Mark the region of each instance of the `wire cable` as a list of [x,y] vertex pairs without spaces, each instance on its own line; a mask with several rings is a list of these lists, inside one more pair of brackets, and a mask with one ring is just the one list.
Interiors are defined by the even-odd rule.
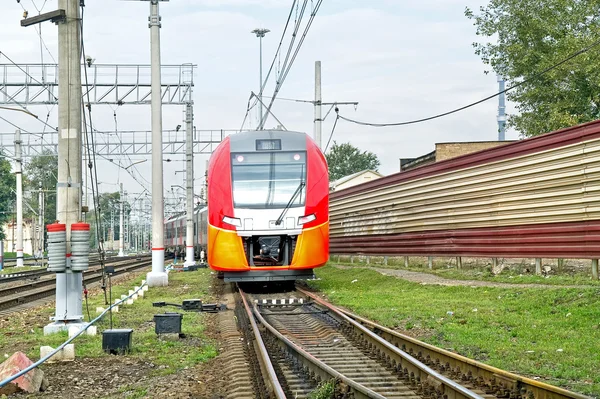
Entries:
[[337,115],[336,119],[335,119],[333,127],[328,139],[326,146],[323,152],[324,153],[326,153],[332,138],[337,125],[337,123],[340,118],[337,107],[336,106],[336,111]]
[[534,80],[553,70],[566,63],[572,59],[586,52],[599,45],[600,45],[600,38],[588,46],[572,54],[566,58],[544,69],[540,72],[503,90],[479,100],[461,107],[435,115],[423,118],[401,122],[389,123],[377,123],[360,121],[345,117],[338,113],[338,117],[346,121],[364,126],[379,127],[400,126],[414,124],[428,121],[450,115],[472,107],[482,103],[508,92]]
[[[263,128],[270,113],[273,104],[288,74],[291,69],[314,20],[323,1],[324,0],[318,0],[317,4],[314,7],[303,33],[289,62],[287,62],[289,57],[288,57],[292,48],[294,40],[291,43],[283,65],[281,73],[279,75],[276,86],[266,111],[263,118],[261,116],[261,122],[259,126],[259,130]],[[307,2],[306,0],[300,12],[300,18],[294,31],[293,37],[294,39],[300,26],[300,24]]]

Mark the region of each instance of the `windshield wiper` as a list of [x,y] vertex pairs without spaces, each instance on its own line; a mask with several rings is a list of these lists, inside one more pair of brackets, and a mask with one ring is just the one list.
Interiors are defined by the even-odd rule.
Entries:
[[275,225],[279,226],[281,224],[286,213],[289,209],[295,200],[296,198],[301,192],[306,183],[302,180],[299,185],[285,207],[275,223]]

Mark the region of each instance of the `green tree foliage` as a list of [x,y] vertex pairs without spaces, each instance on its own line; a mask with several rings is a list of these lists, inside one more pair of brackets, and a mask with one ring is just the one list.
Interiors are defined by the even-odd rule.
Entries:
[[1,226],[7,221],[11,219],[14,206],[15,196],[14,191],[16,184],[16,180],[14,174],[11,173],[11,165],[8,159],[6,158],[0,153],[0,240],[5,240],[4,230]]
[[334,141],[330,151],[325,155],[328,163],[330,181],[333,181],[360,171],[367,170],[376,170],[380,165],[378,158],[374,153],[367,151],[361,151],[349,143],[338,144]]
[[[492,0],[477,12],[467,8],[464,14],[474,22],[482,41],[473,44],[477,55],[495,71],[506,78],[509,86],[534,76],[543,70],[565,59],[574,53],[590,45],[600,37],[600,2],[591,0]],[[600,82],[599,53],[597,48],[580,55],[546,74],[527,83],[508,93],[508,99],[516,104],[519,114],[509,116],[507,124],[528,137],[600,118]]]
[[[25,200],[37,213],[39,208],[38,194],[41,182],[41,187],[44,192],[44,202],[45,206],[44,223],[45,225],[53,223],[56,219],[56,189],[58,170],[58,160],[57,156],[48,151],[32,158],[24,167],[24,180]],[[33,213],[28,206],[24,206],[25,217],[33,217]]]

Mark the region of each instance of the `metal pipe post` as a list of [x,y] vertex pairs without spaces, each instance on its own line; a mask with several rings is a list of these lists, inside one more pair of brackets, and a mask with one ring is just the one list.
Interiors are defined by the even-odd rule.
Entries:
[[314,105],[315,109],[314,130],[314,139],[318,147],[322,150],[322,106],[321,83],[321,61],[315,61],[315,98]]
[[193,105],[190,98],[190,102],[186,105],[186,192],[186,258],[184,266],[190,266],[195,264],[194,255],[194,225],[193,221],[194,207],[194,189],[193,158]]
[[16,267],[24,267],[23,254],[23,199],[22,176],[22,171],[21,136],[20,138],[21,132],[19,128],[15,132],[15,138],[14,142],[15,146],[15,159],[16,163],[15,165],[16,187],[16,204],[17,208],[16,215]]
[[263,87],[262,89],[263,82],[262,78],[263,74],[262,67],[262,39],[265,35],[263,33],[259,38],[259,43],[260,41],[259,48],[260,46],[259,55],[259,100],[260,98],[259,105],[260,125],[258,126],[262,126],[263,110],[262,98],[263,92]]
[[38,239],[38,256],[41,260],[43,265],[43,246],[44,230],[43,207],[43,197],[42,184],[43,183],[39,182],[38,201],[38,225],[39,229],[38,234],[39,234]]
[[58,63],[59,67],[58,108],[58,125],[59,129],[58,148],[57,216],[58,222],[66,224],[67,240],[67,272],[56,274],[56,305],[54,322],[44,327],[44,333],[48,334],[67,329],[70,325],[79,325],[83,324],[82,299],[82,272],[71,272],[69,255],[71,251],[71,225],[81,220],[82,172],[82,160],[81,121],[82,107],[81,70],[80,5],[78,0],[59,0],[58,8],[66,11],[66,19],[58,24]]
[[120,221],[119,228],[120,226],[119,243],[119,251],[118,256],[121,257],[125,256],[124,253],[124,202],[123,185],[124,184],[120,183]]
[[161,24],[159,14],[159,0],[150,0],[150,20],[149,25],[151,33],[151,101],[152,123],[152,271],[146,276],[149,287],[168,285],[168,276],[165,272],[164,263],[164,224],[163,185],[162,134],[162,117],[160,60],[160,30]]

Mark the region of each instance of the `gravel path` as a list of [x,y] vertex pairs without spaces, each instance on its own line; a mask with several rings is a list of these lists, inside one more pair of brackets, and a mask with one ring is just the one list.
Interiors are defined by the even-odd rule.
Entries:
[[508,283],[502,283],[474,280],[459,280],[447,279],[433,274],[397,269],[393,269],[373,267],[354,266],[332,265],[335,267],[342,269],[360,268],[363,269],[375,270],[383,275],[388,275],[424,285],[462,286],[481,287],[512,288],[534,288],[553,289],[568,288],[581,289],[600,288],[600,287],[589,285],[558,285],[536,284]]

